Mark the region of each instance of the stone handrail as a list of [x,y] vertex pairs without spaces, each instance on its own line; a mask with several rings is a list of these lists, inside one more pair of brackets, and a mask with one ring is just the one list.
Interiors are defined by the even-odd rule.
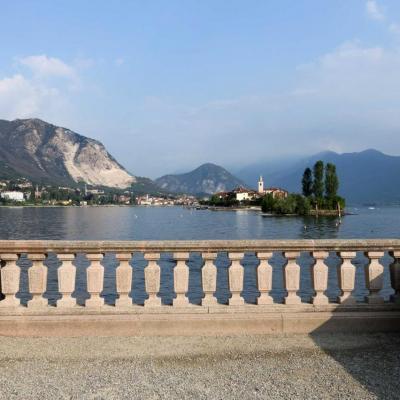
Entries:
[[21,268],[16,264],[22,254],[26,254],[32,263],[28,270],[29,293],[33,296],[27,305],[29,309],[43,309],[48,307],[48,301],[43,296],[47,288],[47,268],[44,262],[49,253],[55,253],[61,265],[57,270],[58,288],[61,298],[57,302],[57,308],[64,309],[77,307],[76,299],[72,295],[75,289],[76,269],[74,262],[77,253],[84,253],[91,264],[86,270],[88,298],[85,303],[87,310],[104,306],[104,299],[100,296],[104,287],[104,268],[102,261],[105,253],[114,253],[119,263],[115,273],[116,294],[115,309],[134,307],[130,295],[134,270],[130,264],[134,253],[141,252],[148,263],[144,270],[145,289],[148,296],[144,303],[144,308],[163,307],[159,296],[161,273],[159,262],[161,253],[172,253],[176,264],[173,270],[174,289],[176,297],[173,301],[173,307],[191,306],[188,297],[190,271],[187,262],[192,251],[202,255],[201,284],[203,295],[200,306],[205,307],[216,306],[217,272],[215,261],[219,252],[227,252],[230,262],[228,273],[229,289],[231,296],[227,303],[232,306],[240,306],[246,304],[242,294],[244,283],[244,269],[241,263],[246,252],[253,252],[260,262],[256,268],[256,289],[260,292],[255,304],[268,306],[274,304],[271,296],[273,268],[269,262],[275,252],[281,252],[286,260],[283,270],[284,289],[288,292],[283,301],[287,305],[299,305],[303,302],[298,294],[300,287],[300,265],[297,261],[302,251],[312,255],[311,280],[314,293],[311,303],[315,305],[327,305],[329,300],[326,294],[328,287],[328,267],[325,262],[331,252],[335,252],[341,261],[337,273],[340,292],[337,303],[355,306],[356,300],[352,294],[355,287],[356,268],[351,262],[356,256],[357,252],[363,252],[369,261],[365,267],[365,280],[368,293],[365,300],[369,304],[381,304],[385,301],[380,292],[383,287],[383,266],[379,260],[387,253],[394,259],[390,267],[391,285],[395,292],[391,299],[398,302],[400,295],[400,240],[267,240],[221,241],[140,241],[0,241],[1,279],[1,292],[4,298],[0,302],[0,309],[20,307],[20,299],[16,296],[20,289]]

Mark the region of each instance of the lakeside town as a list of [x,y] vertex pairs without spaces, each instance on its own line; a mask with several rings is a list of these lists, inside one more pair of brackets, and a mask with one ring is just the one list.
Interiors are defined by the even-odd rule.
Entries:
[[121,191],[114,190],[107,188],[88,187],[88,184],[81,187],[55,186],[45,185],[36,185],[27,179],[23,178],[14,180],[0,180],[0,205],[5,206],[80,206],[123,205],[127,206],[131,205],[146,206],[195,206],[199,204],[198,199],[194,196],[177,194],[176,196],[156,196],[151,194],[137,195],[133,192],[129,190]]
[[174,194],[156,195],[148,194],[138,195],[128,189],[124,190],[105,188],[90,187],[86,184],[80,187],[52,186],[35,185],[27,179],[5,180],[0,181],[0,206],[103,206],[107,205],[132,206],[182,206],[200,209],[208,208],[213,210],[240,209],[249,209],[261,211],[265,214],[276,215],[340,215],[345,206],[345,200],[337,194],[339,187],[339,181],[336,171],[336,166],[331,163],[325,164],[319,159],[312,168],[306,167],[301,180],[302,194],[290,193],[285,189],[277,187],[265,187],[264,180],[260,175],[257,185],[257,190],[250,189],[240,186],[230,191],[217,192],[209,196],[198,196],[186,194]]

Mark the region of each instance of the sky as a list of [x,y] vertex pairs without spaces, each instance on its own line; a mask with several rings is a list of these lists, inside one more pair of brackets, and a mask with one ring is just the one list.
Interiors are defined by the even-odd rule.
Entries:
[[207,161],[231,167],[330,150],[344,152],[375,148],[389,154],[400,155],[400,1],[396,0],[153,0],[144,1],[99,0],[0,0],[0,120],[36,117],[102,141],[111,154],[133,174],[153,178],[169,173],[187,171]]

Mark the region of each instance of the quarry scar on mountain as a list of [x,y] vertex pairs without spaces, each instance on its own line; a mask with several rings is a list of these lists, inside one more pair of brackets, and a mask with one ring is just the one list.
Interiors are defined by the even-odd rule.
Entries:
[[136,177],[127,172],[107,151],[103,144],[98,141],[85,137],[65,128],[58,127],[38,119],[27,119],[10,121],[0,120],[0,161],[17,175],[27,177],[37,181],[45,181],[59,183],[76,183],[82,181],[92,185],[98,185],[119,188],[125,188],[136,182]]

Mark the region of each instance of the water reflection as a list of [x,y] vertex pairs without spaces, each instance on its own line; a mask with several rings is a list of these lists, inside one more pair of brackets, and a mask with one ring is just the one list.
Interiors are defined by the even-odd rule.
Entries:
[[400,236],[400,207],[389,207],[371,210],[364,208],[356,210],[358,214],[345,216],[339,225],[336,217],[264,217],[254,211],[227,211],[191,210],[179,207],[158,208],[154,207],[99,207],[9,208],[1,207],[0,212],[0,239],[55,239],[78,240],[190,240],[213,239],[288,239],[369,238],[395,238]]

